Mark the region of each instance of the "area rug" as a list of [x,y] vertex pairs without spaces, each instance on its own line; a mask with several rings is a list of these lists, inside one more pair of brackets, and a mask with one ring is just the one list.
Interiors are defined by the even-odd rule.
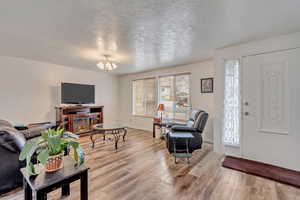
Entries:
[[259,176],[276,181],[286,184],[288,184],[300,188],[300,172],[292,170],[263,163],[251,160],[240,158],[230,156],[226,156],[222,164],[222,166],[228,168],[236,170],[250,174]]

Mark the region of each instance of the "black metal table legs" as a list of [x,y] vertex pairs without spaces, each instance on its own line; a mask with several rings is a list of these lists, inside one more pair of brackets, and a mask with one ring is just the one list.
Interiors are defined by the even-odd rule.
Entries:
[[[127,134],[127,129],[125,128],[123,129],[121,129],[111,130],[111,134],[114,136],[115,148],[116,152],[118,149],[118,143],[120,139],[121,136],[123,139],[123,142],[125,142],[125,138]],[[95,146],[96,138],[93,137],[94,135],[99,134],[103,134],[103,140],[105,140],[106,131],[101,132],[95,133],[90,135],[91,145],[92,148],[96,147]],[[121,131],[124,134],[122,135],[121,135]]]
[[27,182],[25,178],[23,178],[24,192],[24,199],[27,200],[32,200],[32,190],[30,186]]
[[173,148],[174,154],[173,152],[175,163],[176,165],[177,163],[177,162],[176,158],[179,157],[183,158],[187,158],[187,162],[189,165],[190,161],[189,159],[190,157],[189,148],[190,138],[182,138],[180,139],[185,139],[186,145],[186,152],[184,153],[178,153],[176,147],[176,140],[177,138],[176,137],[172,138],[173,140]]
[[123,137],[122,135],[123,139],[123,142],[125,142],[125,137],[127,134],[127,129],[120,129],[112,131],[113,137],[114,135],[115,145],[115,149],[117,152],[118,148],[118,143],[121,136],[121,132],[120,134],[121,130],[123,133]]
[[69,196],[70,194],[70,184],[65,184],[62,186],[62,190],[61,193],[62,191],[62,196]]
[[80,192],[81,200],[88,200],[88,173],[87,171],[81,175],[80,182]]

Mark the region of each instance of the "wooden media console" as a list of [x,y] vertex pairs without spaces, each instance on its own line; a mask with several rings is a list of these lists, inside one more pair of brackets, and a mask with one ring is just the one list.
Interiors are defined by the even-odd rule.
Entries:
[[64,124],[65,129],[68,131],[78,134],[82,134],[87,133],[92,131],[92,126],[96,124],[103,123],[103,106],[57,106],[59,107],[55,107],[56,111],[56,121],[62,123],[60,124]]

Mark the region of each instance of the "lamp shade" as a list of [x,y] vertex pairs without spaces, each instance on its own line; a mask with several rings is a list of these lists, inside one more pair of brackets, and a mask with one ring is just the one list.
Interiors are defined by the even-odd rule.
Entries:
[[159,104],[157,108],[157,111],[164,111],[165,109],[164,104]]

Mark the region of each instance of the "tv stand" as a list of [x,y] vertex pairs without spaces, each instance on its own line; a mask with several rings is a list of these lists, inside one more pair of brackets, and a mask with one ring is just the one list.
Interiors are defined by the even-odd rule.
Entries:
[[62,124],[65,124],[65,130],[78,134],[84,134],[92,131],[92,126],[96,124],[103,123],[103,106],[95,106],[73,105],[71,106],[59,106],[55,107],[56,111],[56,121],[57,121]]

